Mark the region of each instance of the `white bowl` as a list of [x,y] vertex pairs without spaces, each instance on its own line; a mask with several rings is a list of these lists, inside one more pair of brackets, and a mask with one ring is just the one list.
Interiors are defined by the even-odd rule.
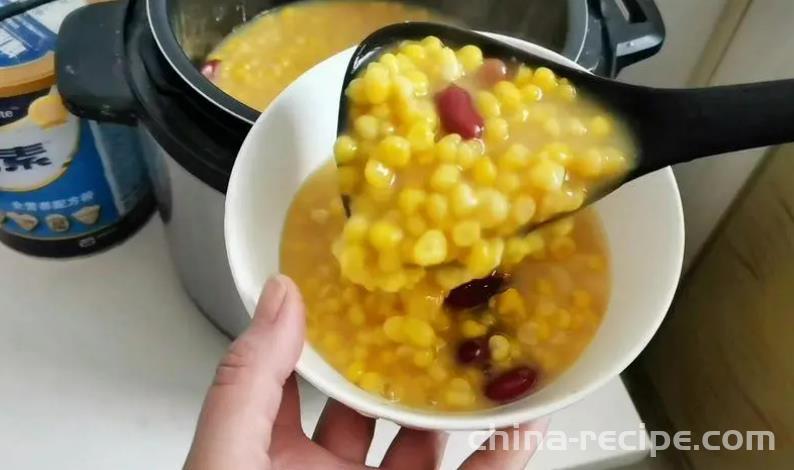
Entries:
[[[486,429],[492,427],[506,427],[550,414],[579,400],[616,376],[635,359],[657,330],[672,300],[680,274],[683,252],[683,218],[679,193],[671,170],[666,168],[626,185],[595,205],[605,226],[611,254],[612,294],[601,326],[590,344],[574,364],[558,378],[533,394],[513,403],[480,411],[461,413],[425,411],[403,407],[364,392],[341,376],[307,342],[297,365],[298,372],[321,391],[365,415],[387,419],[412,428],[454,430]],[[241,148],[232,172],[226,200],[225,231],[228,257],[235,282],[245,307],[252,313],[266,277],[279,271],[279,250],[283,223],[293,197],[305,178],[329,159],[335,138],[339,91],[345,70],[352,53],[351,49],[324,61],[296,80],[268,108],[255,123]],[[547,49],[515,39],[500,37],[543,57],[574,68],[578,65]]]

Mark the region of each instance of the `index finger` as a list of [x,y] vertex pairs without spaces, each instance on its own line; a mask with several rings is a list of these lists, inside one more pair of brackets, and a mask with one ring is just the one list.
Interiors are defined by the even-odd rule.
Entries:
[[[514,428],[498,431],[487,441],[490,448],[477,450],[460,466],[461,470],[488,470],[492,469],[515,470],[523,470],[526,466],[536,451],[548,427],[549,418],[545,417],[538,420],[522,424]],[[525,436],[531,436],[528,440]]]

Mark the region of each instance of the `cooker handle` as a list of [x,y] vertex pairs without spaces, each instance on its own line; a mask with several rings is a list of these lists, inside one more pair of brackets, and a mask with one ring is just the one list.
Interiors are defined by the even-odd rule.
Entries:
[[124,45],[124,23],[129,3],[125,0],[87,5],[72,12],[65,18],[60,28],[56,49],[55,64],[58,90],[68,110],[77,116],[93,120],[131,125],[136,123],[136,101],[126,76]]
[[612,55],[608,76],[614,76],[622,69],[632,64],[656,54],[662,47],[665,37],[665,28],[663,20],[654,0],[601,0],[597,2],[604,24],[607,43]]

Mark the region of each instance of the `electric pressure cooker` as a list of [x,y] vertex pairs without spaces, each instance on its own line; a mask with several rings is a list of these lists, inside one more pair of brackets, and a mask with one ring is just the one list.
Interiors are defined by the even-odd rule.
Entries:
[[[69,110],[80,117],[138,126],[175,265],[186,290],[204,314],[225,333],[235,337],[250,320],[238,298],[227,263],[223,235],[224,194],[238,148],[259,112],[232,98],[213,85],[197,70],[207,53],[234,28],[259,13],[293,2],[268,0],[127,0],[90,5],[72,13],[62,24],[56,57],[59,90]],[[664,39],[664,25],[653,0],[430,0],[410,1],[475,29],[498,32],[522,38],[559,52],[596,73],[612,76],[624,67],[657,53]]]

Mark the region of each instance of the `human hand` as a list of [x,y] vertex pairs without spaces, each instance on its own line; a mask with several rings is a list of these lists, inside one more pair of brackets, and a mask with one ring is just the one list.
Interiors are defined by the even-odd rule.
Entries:
[[[268,281],[263,291],[250,326],[231,346],[217,368],[215,378],[205,398],[193,443],[185,464],[186,470],[308,470],[365,469],[364,464],[376,422],[333,400],[328,400],[312,440],[302,432],[297,384],[293,371],[303,345],[305,329],[305,309],[297,286],[286,276],[277,276]],[[445,434],[402,428],[385,456],[381,469],[436,469],[444,452]],[[536,448],[523,448],[519,445],[502,445],[501,439],[496,439],[496,450],[488,451],[480,450],[471,455],[461,468],[469,470],[502,469],[523,469]],[[547,420],[521,425],[520,430],[546,431]],[[504,439],[523,434],[509,432]]]

